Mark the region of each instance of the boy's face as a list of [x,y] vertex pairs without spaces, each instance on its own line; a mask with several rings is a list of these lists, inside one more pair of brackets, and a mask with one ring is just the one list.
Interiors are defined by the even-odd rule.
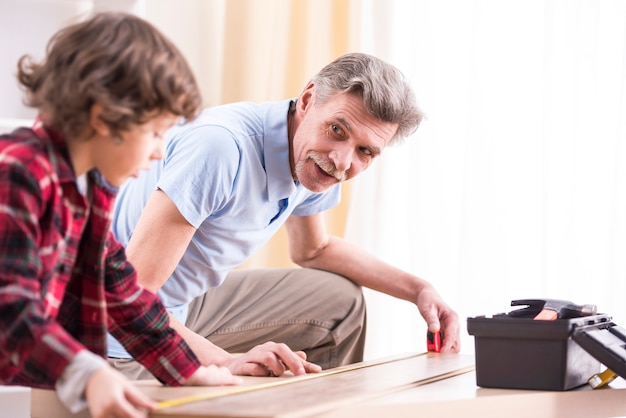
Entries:
[[169,113],[165,113],[154,117],[147,122],[139,125],[132,125],[128,130],[120,132],[121,140],[110,137],[104,139],[99,150],[99,154],[96,158],[96,167],[111,185],[120,186],[130,177],[137,177],[141,169],[149,169],[151,160],[161,160],[164,155],[164,138],[166,131],[176,123],[178,116]]
[[336,94],[323,104],[315,103],[315,87],[311,84],[301,96],[296,105],[301,118],[293,136],[291,154],[294,174],[303,186],[314,192],[322,192],[337,183],[354,177],[366,169],[381,152],[397,130],[397,125],[379,120],[367,112],[359,95],[346,93]]

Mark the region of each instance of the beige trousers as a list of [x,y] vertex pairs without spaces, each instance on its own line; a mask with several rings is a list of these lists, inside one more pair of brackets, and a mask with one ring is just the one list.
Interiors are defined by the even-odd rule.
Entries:
[[[295,268],[284,269],[237,270],[230,273],[222,285],[193,300],[190,305],[186,325],[196,333],[203,336],[216,345],[232,353],[243,353],[258,345],[269,341],[285,343],[294,351],[305,351],[309,360],[322,366],[324,369],[362,361],[365,338],[365,303],[360,287],[344,277],[320,270]],[[123,359],[110,359],[111,364],[131,379],[142,379],[152,377],[137,361]]]

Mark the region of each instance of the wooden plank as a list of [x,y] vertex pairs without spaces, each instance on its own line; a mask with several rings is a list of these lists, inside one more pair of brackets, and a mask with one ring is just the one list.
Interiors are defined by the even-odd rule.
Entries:
[[[134,382],[142,391],[157,401],[169,400],[184,397],[211,394],[212,399],[205,400],[155,411],[150,416],[154,418],[270,418],[298,418],[326,412],[339,407],[349,405],[471,371],[474,367],[474,357],[465,355],[420,353],[403,355],[327,370],[318,375],[271,377],[244,377],[243,387],[248,389],[241,393],[236,393],[241,387],[224,386],[218,387],[165,387],[155,380]],[[31,418],[91,418],[87,410],[73,415],[59,403],[54,391],[37,389],[31,391]]]
[[52,390],[34,388],[31,389],[30,410],[30,414],[31,418],[92,418],[86,409],[77,413],[72,413],[60,403],[56,395],[56,392]]
[[[378,365],[394,361],[403,360],[407,358],[407,354],[400,356],[396,356],[388,358],[366,362],[362,362],[326,370],[319,373],[313,373],[295,377],[288,370],[284,375],[277,378],[262,378],[262,382],[253,383],[251,378],[242,385],[221,387],[210,389],[189,388],[187,392],[195,392],[202,391],[198,393],[175,398],[171,398],[167,397],[159,402],[157,409],[163,409],[185,404],[212,399],[224,396],[246,393],[259,390],[276,387],[304,380],[308,380],[322,378],[333,374],[344,373],[354,370]],[[424,355],[418,353],[410,356]]]
[[479,396],[471,398],[440,401],[405,403],[383,403],[373,405],[361,404],[341,407],[316,416],[316,418],[378,418],[382,417],[405,418],[426,417],[447,418],[470,417],[493,418],[535,418],[574,417],[613,418],[626,416],[626,389],[613,389],[609,388],[592,391],[528,391],[505,390],[497,395]]
[[[379,362],[369,367],[350,368],[343,373],[332,373],[316,378],[301,379],[294,377],[287,378],[291,383],[239,393],[227,394],[211,399],[164,409],[153,412],[151,416],[155,418],[234,418],[296,418],[312,416],[339,407],[362,401],[471,371],[474,367],[474,357],[450,354],[427,354],[423,353],[399,357],[390,361]],[[172,399],[172,390],[180,388],[147,387],[143,390],[155,399]]]
[[[178,412],[173,408],[151,414],[155,418],[244,417],[301,418],[305,417],[326,418],[378,418],[383,417],[412,418],[417,416],[447,418],[466,416],[521,418],[550,418],[558,416],[599,418],[626,416],[626,380],[619,379],[611,383],[611,387],[595,390],[585,386],[572,391],[558,392],[481,388],[476,386],[474,373],[462,371],[472,370],[473,356],[429,355],[388,360],[390,364],[369,363],[369,367],[340,374],[298,382],[298,378],[244,378],[244,385],[254,386],[283,379],[292,380],[293,385],[288,384],[237,395],[227,395],[228,387],[187,387],[177,388],[163,387],[155,381],[135,382],[142,390],[157,399],[169,399],[205,391],[223,391],[220,398],[183,406],[194,409]],[[54,392],[32,389],[32,418],[89,418],[87,411],[77,415],[70,414],[59,404]],[[389,384],[390,375],[400,378],[408,376],[408,381],[416,379],[413,383],[385,386]],[[420,375],[429,377],[419,380]]]

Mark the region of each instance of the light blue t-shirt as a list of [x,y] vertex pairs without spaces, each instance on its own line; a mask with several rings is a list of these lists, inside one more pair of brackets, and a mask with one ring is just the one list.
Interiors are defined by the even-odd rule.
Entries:
[[[192,122],[172,128],[167,134],[165,159],[153,162],[151,169],[124,184],[117,198],[112,229],[117,238],[126,246],[148,197],[157,187],[165,192],[188,222],[198,229],[174,272],[159,291],[159,296],[168,310],[184,323],[186,318],[188,304],[192,299],[221,284],[229,272],[247,260],[273,236],[291,214],[305,216],[326,211],[340,202],[340,184],[322,193],[314,193],[293,180],[289,160],[289,146],[287,132],[287,114],[290,101],[259,103],[242,102],[214,107],[205,110]],[[109,336],[109,357],[130,357],[116,340]]]

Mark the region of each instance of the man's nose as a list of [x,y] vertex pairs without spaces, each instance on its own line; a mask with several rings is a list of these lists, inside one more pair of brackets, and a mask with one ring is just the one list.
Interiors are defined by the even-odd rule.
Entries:
[[337,148],[329,153],[329,157],[335,166],[338,171],[344,172],[350,169],[352,162],[353,152],[350,148],[344,147],[346,148]]

